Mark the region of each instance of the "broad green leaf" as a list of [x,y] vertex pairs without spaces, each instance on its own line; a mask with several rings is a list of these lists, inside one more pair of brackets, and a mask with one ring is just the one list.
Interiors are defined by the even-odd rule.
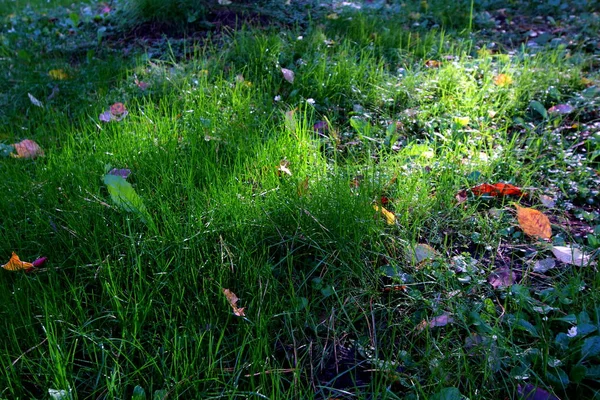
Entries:
[[524,319],[520,319],[519,321],[518,319],[516,326],[525,330],[535,337],[539,337],[539,334],[536,327],[532,324]]
[[585,366],[581,365],[576,365],[571,368],[570,375],[569,373],[570,377],[573,382],[578,383],[582,382],[585,378],[587,374],[587,369]]
[[146,395],[145,390],[140,386],[138,385],[134,387],[133,393],[131,399],[132,400],[144,400],[146,399]]
[[534,101],[531,101],[529,105],[531,109],[535,110],[541,116],[545,119],[547,119],[548,115],[547,111],[543,105],[543,104],[537,101],[533,100]]
[[110,174],[106,174],[103,180],[106,185],[111,196],[112,201],[119,207],[124,210],[129,212],[133,212],[139,215],[145,223],[148,216],[148,213],[144,205],[141,197],[136,193],[131,184],[120,176]]
[[458,389],[454,387],[449,387],[441,390],[429,398],[432,400],[461,400],[463,397]]
[[598,356],[600,353],[600,336],[594,336],[586,339],[583,344],[582,349],[582,358],[588,358]]

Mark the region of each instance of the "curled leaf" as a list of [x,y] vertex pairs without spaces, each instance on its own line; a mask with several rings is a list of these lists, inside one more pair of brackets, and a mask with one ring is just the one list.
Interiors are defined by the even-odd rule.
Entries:
[[12,256],[8,262],[1,267],[9,271],[28,270],[34,267],[32,263],[21,261],[18,255],[14,252],[12,252]]
[[239,299],[233,292],[228,289],[223,288],[222,291],[233,310],[233,313],[237,316],[243,317],[245,316],[244,309],[246,308],[238,308],[236,303],[240,300]]
[[546,215],[539,211],[531,208],[526,208],[515,205],[517,212],[517,217],[520,227],[527,235],[544,239],[550,239],[552,234],[550,221]]
[[31,93],[28,93],[28,96],[32,104],[38,107],[43,107],[43,103],[32,95]]
[[45,264],[48,259],[47,257],[41,257],[33,261],[32,266],[36,268],[38,268]]
[[13,155],[13,157],[19,158],[32,159],[36,158],[40,156],[44,156],[44,152],[38,144],[32,140],[26,139],[22,141],[13,145],[16,151],[17,155]]
[[281,175],[281,173],[284,173],[290,176],[292,176],[292,172],[289,169],[290,162],[289,161],[284,159],[285,160],[281,160],[279,166],[277,167],[277,171],[278,175]]

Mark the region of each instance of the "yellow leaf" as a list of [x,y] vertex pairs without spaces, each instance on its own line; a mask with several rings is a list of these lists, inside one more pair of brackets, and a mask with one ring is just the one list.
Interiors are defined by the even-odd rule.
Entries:
[[539,211],[534,209],[521,207],[515,204],[517,211],[517,217],[520,227],[527,235],[544,239],[550,239],[552,234],[550,221],[546,215]]
[[387,224],[392,225],[395,223],[396,218],[394,214],[383,207],[384,206],[373,205],[373,208],[377,211],[381,212],[381,213],[384,217],[386,220]]
[[55,80],[64,80],[68,78],[69,77],[67,73],[63,72],[65,71],[61,69],[52,69],[54,70],[50,70],[48,73],[51,78]]
[[495,85],[502,87],[508,86],[508,85],[512,84],[513,80],[509,75],[503,74],[499,74],[493,78],[493,81]]
[[239,308],[237,307],[237,303],[239,299],[233,292],[228,289],[223,288],[223,293],[226,297],[230,305],[233,309],[234,315],[243,317],[245,316],[244,309],[245,308]]
[[2,265],[2,269],[3,268],[10,271],[25,270],[26,270],[30,269],[34,267],[32,263],[26,262],[21,261],[18,256],[14,251],[8,263]]
[[44,152],[38,144],[32,140],[26,139],[18,143],[13,144],[14,147],[17,153],[18,154],[12,157],[20,158],[24,158],[31,159],[35,158],[39,156],[44,156]]

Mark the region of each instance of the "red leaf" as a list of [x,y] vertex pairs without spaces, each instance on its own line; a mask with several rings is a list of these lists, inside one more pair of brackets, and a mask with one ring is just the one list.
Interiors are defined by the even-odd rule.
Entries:
[[491,184],[484,183],[474,187],[470,190],[476,195],[501,196],[520,196],[525,195],[520,188],[510,184],[505,183],[501,183]]

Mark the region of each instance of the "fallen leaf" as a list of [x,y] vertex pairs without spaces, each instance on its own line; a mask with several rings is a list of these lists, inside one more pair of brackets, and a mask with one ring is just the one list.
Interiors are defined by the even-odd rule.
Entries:
[[32,104],[38,107],[43,107],[43,103],[32,95],[33,94],[28,93],[28,96]]
[[281,173],[284,173],[290,176],[292,176],[292,172],[288,168],[290,163],[289,161],[284,159],[285,160],[281,160],[279,165],[277,168],[278,175],[281,175]]
[[388,225],[393,225],[395,222],[396,218],[394,214],[383,207],[384,206],[373,205],[373,208],[377,211],[381,213],[384,217]]
[[145,82],[141,81],[140,81],[137,79],[135,79],[135,83],[138,87],[140,89],[143,91],[147,89],[149,86],[149,84]]
[[313,130],[318,133],[320,134],[324,134],[327,131],[328,127],[328,123],[325,121],[317,121],[313,126]]
[[68,78],[69,77],[67,73],[63,72],[65,71],[61,69],[53,69],[49,71],[48,74],[52,79],[57,80],[64,80]]
[[150,217],[144,205],[141,197],[136,193],[131,184],[121,177],[116,175],[106,174],[103,180],[107,187],[112,200],[117,206],[126,211],[138,213],[144,222]]
[[102,122],[110,122],[112,119],[112,115],[110,111],[111,110],[108,110],[99,115],[99,120]]
[[513,271],[508,268],[499,268],[494,271],[489,275],[487,279],[489,284],[493,286],[495,290],[496,289],[501,288],[505,288],[513,285],[517,280],[517,275]]
[[127,111],[123,103],[118,102],[111,105],[110,110],[111,114],[115,116],[119,116],[127,112]]
[[337,20],[339,17],[339,15],[335,13],[331,13],[327,15],[326,18],[332,20]]
[[455,195],[455,199],[456,199],[458,204],[461,204],[467,201],[467,191],[465,190],[461,190]]
[[554,106],[553,106],[548,109],[547,112],[551,114],[555,114],[564,115],[572,113],[575,110],[574,107],[568,104],[559,104]]
[[45,264],[48,259],[47,257],[41,257],[33,261],[32,266],[36,268],[38,268]]
[[223,288],[223,293],[226,297],[230,305],[233,309],[233,313],[237,316],[243,317],[245,316],[244,309],[246,308],[238,308],[236,303],[240,300],[239,299],[235,294],[228,289]]
[[525,386],[517,385],[517,391],[521,400],[559,400],[557,397],[542,389],[535,386],[531,384],[526,384]]
[[449,313],[444,313],[435,317],[428,321],[424,320],[417,326],[417,330],[422,331],[427,327],[431,328],[438,327],[442,327],[446,325],[454,322],[453,318]]
[[552,234],[551,225],[548,217],[539,211],[531,208],[525,208],[515,204],[517,211],[517,217],[520,227],[527,235],[544,239],[550,239]]
[[584,266],[591,265],[594,263],[590,263],[591,255],[583,252],[579,249],[575,247],[569,246],[552,246],[552,252],[557,259],[561,262],[577,266]]
[[286,68],[282,68],[281,71],[283,75],[284,79],[290,83],[293,83],[294,81],[295,76],[294,71],[291,70]]
[[123,179],[127,179],[130,174],[131,174],[131,170],[129,169],[122,169],[112,168],[108,173],[108,174],[122,177]]
[[436,60],[428,60],[425,62],[425,66],[429,68],[438,68],[441,66],[441,62]]
[[549,270],[554,268],[556,264],[555,260],[551,258],[547,258],[545,259],[536,261],[536,262],[533,268],[533,271],[539,273],[544,273]]
[[504,87],[509,85],[513,83],[513,79],[508,75],[504,74],[497,74],[493,79],[493,83],[498,86],[500,87]]
[[309,186],[309,179],[308,175],[305,179],[298,184],[297,191],[299,197],[306,196],[304,195],[308,194]]
[[546,195],[540,195],[540,197],[539,199],[543,206],[547,208],[554,208],[556,201],[553,197]]
[[435,249],[430,246],[426,244],[417,244],[414,249],[414,256],[417,263],[421,263],[423,261],[427,260],[431,260],[437,257],[437,253]]
[[9,271],[28,270],[34,267],[33,263],[25,262],[21,261],[17,254],[14,252],[12,252],[12,256],[8,262],[1,267]]
[[32,140],[26,139],[22,141],[13,145],[16,151],[17,155],[13,155],[13,157],[18,158],[32,159],[36,158],[40,156],[44,156],[44,152],[38,144]]
[[453,120],[458,126],[463,127],[467,126],[470,122],[470,118],[468,116],[466,117],[454,117]]
[[476,195],[501,196],[521,196],[524,194],[520,188],[511,184],[504,183],[500,183],[492,184],[484,183],[471,188],[471,191]]

